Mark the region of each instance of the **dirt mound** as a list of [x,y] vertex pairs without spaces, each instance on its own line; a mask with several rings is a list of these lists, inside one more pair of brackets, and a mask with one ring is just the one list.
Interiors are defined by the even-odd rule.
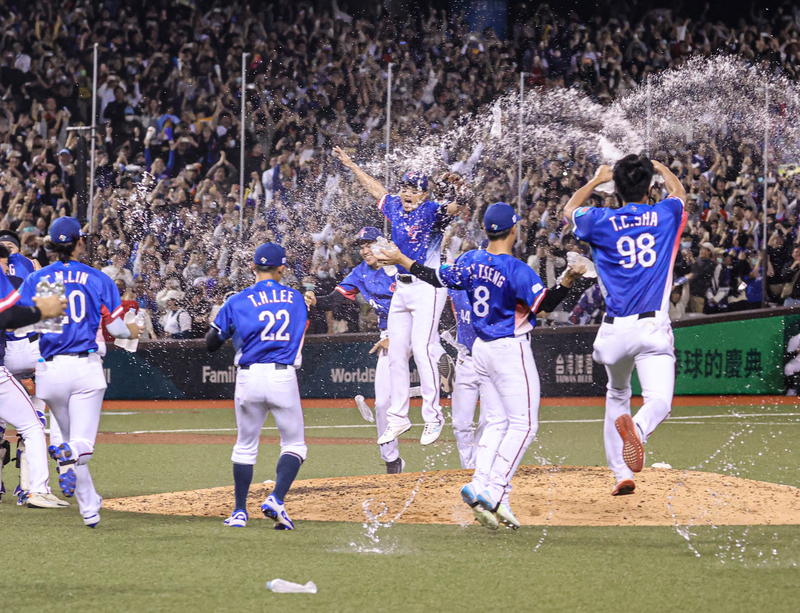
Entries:
[[[797,488],[712,473],[646,468],[636,479],[637,489],[633,495],[617,497],[610,496],[614,481],[607,468],[597,467],[555,467],[521,466],[515,476],[510,504],[520,521],[527,525],[621,526],[636,525],[712,524],[717,525],[800,524],[800,492]],[[368,511],[376,516],[385,511],[380,521],[390,521],[400,514],[397,522],[425,524],[466,524],[472,521],[471,511],[461,501],[459,488],[470,479],[471,470],[449,470],[395,475],[378,475],[302,480],[295,483],[287,499],[287,511],[294,520],[364,522]],[[218,488],[106,500],[105,507],[113,510],[172,515],[227,517],[233,508],[233,487]],[[272,489],[271,484],[255,484],[251,489],[248,510],[252,518],[261,517],[259,505]]]

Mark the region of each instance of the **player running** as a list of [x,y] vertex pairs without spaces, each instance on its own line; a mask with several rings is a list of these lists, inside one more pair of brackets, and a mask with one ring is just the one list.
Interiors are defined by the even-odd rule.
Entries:
[[245,527],[249,517],[246,502],[258,453],[260,434],[268,413],[272,412],[281,440],[281,450],[274,489],[261,506],[262,513],[275,522],[275,529],[292,530],[295,526],[285,511],[285,497],[307,455],[304,433],[304,420],[296,374],[302,360],[301,352],[308,318],[308,311],[301,292],[280,284],[287,268],[285,250],[277,244],[267,243],[256,248],[252,265],[257,280],[251,287],[228,298],[206,334],[207,351],[213,352],[220,348],[226,339],[232,338],[236,352],[235,363],[238,367],[235,394],[235,411],[238,436],[232,453],[235,505],[232,515],[223,522],[227,527]]
[[[612,495],[630,494],[636,489],[632,474],[642,470],[645,458],[643,445],[658,425],[669,416],[674,390],[675,362],[673,336],[668,313],[674,263],[686,217],[684,206],[686,193],[679,179],[665,166],[643,156],[629,155],[616,163],[615,167],[601,166],[592,180],[573,195],[564,210],[564,216],[574,224],[576,237],[591,244],[601,290],[605,298],[606,312],[594,344],[593,360],[605,365],[608,374],[604,434],[604,440],[608,464],[617,477]],[[616,209],[583,206],[596,186],[613,179],[625,205]],[[644,404],[632,420],[630,413],[631,376],[635,366],[641,383]],[[647,202],[652,178],[657,171],[663,177],[669,198],[653,204]]]
[[[440,316],[446,301],[446,290],[432,287],[423,283],[406,269],[399,269],[397,288],[391,303],[388,319],[389,346],[388,351],[389,369],[391,380],[391,406],[388,412],[386,429],[378,439],[380,445],[390,442],[411,428],[409,416],[410,390],[409,358],[412,353],[419,372],[422,401],[422,415],[425,425],[420,441],[424,446],[435,442],[440,436],[444,421],[439,403],[440,381],[438,362],[444,352],[439,341],[438,328]],[[360,183],[378,201],[377,206],[392,225],[392,240],[403,254],[421,265],[436,267],[440,265],[443,233],[450,222],[462,209],[456,202],[440,202],[428,199],[428,178],[420,173],[407,172],[403,177],[399,194],[389,194],[385,187],[358,167],[341,148],[334,147],[334,156],[353,172]]]
[[573,281],[581,272],[572,270],[565,278],[566,284],[548,291],[534,271],[511,254],[516,240],[518,217],[510,205],[499,202],[488,207],[484,217],[484,227],[490,241],[487,249],[469,251],[459,256],[453,264],[432,269],[415,262],[395,249],[385,251],[385,262],[406,266],[413,275],[437,287],[445,286],[466,291],[471,306],[472,320],[477,337],[473,346],[474,365],[480,386],[481,406],[485,427],[477,449],[475,473],[472,482],[461,488],[462,497],[481,524],[491,529],[497,529],[501,523],[513,528],[521,526],[508,504],[512,477],[537,431],[540,394],[539,376],[531,349],[530,332],[536,324],[536,312],[553,310],[567,294]]
[[50,408],[65,441],[50,451],[59,464],[59,484],[66,497],[76,496],[84,524],[92,529],[99,524],[102,499],[95,489],[88,466],[94,452],[104,394],[107,385],[96,341],[97,332],[103,309],[109,312],[112,319],[107,328],[116,338],[138,338],[139,328],[134,324],[125,325],[120,317],[122,310],[118,291],[113,281],[105,274],[78,261],[87,247],[78,219],[63,216],[51,224],[49,239],[45,243],[46,249],[58,257],[58,261],[30,274],[21,287],[22,303],[29,305],[35,302],[37,284],[42,280],[63,282],[66,290],[67,310],[62,320],[63,330],[61,334],[43,333],[40,339],[41,360],[36,367],[37,394]]
[[6,329],[22,327],[60,315],[64,312],[65,302],[56,296],[33,299],[34,306],[23,306],[16,304],[20,299],[20,295],[7,277],[9,253],[5,245],[0,242],[0,313],[0,468],[10,452],[10,446],[3,439],[6,422],[15,426],[18,434],[26,440],[27,472],[26,482],[30,488],[24,502],[31,508],[53,508],[68,507],[69,503],[52,495],[48,486],[49,474],[47,446],[44,428],[44,414],[35,409],[25,389],[13,376],[4,364],[6,344]]
[[[363,259],[336,287],[329,296],[316,296],[310,291],[305,294],[306,304],[327,311],[332,310],[336,305],[354,299],[359,292],[374,310],[379,319],[380,339],[370,351],[379,353],[375,373],[375,417],[379,437],[387,428],[387,413],[391,404],[391,391],[388,354],[389,341],[387,329],[387,320],[393,295],[397,284],[395,279],[396,275],[389,275],[385,268],[380,266],[373,250],[373,246],[384,235],[377,227],[365,227],[360,230],[354,244],[360,247],[360,254]],[[401,473],[406,463],[400,456],[398,439],[393,440],[380,446],[380,454],[385,463],[388,475]],[[366,411],[365,418],[372,422],[369,406],[365,405]]]

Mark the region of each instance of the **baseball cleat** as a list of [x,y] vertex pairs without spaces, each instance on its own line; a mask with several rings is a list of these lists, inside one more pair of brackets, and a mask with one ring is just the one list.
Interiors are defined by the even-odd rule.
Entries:
[[58,447],[59,446],[54,445],[50,445],[48,448],[48,453],[49,455],[52,459],[57,461]]
[[402,473],[404,469],[406,464],[404,460],[400,456],[396,460],[392,461],[387,461],[386,464],[387,474],[398,474]]
[[420,441],[421,445],[428,445],[434,443],[440,437],[443,427],[440,423],[436,422],[431,423],[426,423]]
[[468,506],[473,507],[478,504],[477,493],[472,483],[470,483],[463,486],[460,491],[463,500]]
[[249,516],[246,510],[234,510],[230,517],[224,520],[224,525],[228,527],[234,527],[241,528],[246,527]]
[[0,482],[0,502],[2,502],[3,494],[7,493],[6,492],[6,489],[4,483],[2,482]]
[[411,423],[400,426],[388,426],[382,435],[378,438],[377,443],[381,445],[392,442],[402,434],[411,429]]
[[485,490],[476,496],[477,503],[493,513],[495,513],[499,507],[499,503],[495,502],[487,490]]
[[88,517],[83,517],[83,521],[86,526],[90,528],[95,528],[100,523],[101,519],[99,513],[96,513]]
[[640,472],[644,465],[644,448],[640,440],[634,423],[630,415],[625,414],[618,417],[615,421],[615,426],[623,441],[623,458],[628,467],[635,473]]
[[498,530],[500,526],[498,519],[495,514],[487,510],[480,505],[476,505],[472,509],[475,519],[483,526],[491,530]]
[[630,479],[626,479],[620,481],[616,483],[611,495],[616,496],[632,494],[635,489],[635,482]]
[[361,415],[367,422],[373,423],[375,419],[373,415],[372,410],[366,402],[362,395],[357,395],[354,399]]
[[438,368],[440,375],[440,388],[442,393],[448,394],[452,393],[455,374],[455,365],[452,358],[449,354],[445,353],[439,359]]
[[16,501],[17,506],[23,506],[27,504],[27,500],[29,496],[29,492],[21,489],[19,485],[15,488],[14,495],[17,496],[17,503]]
[[59,484],[65,497],[73,497],[75,490],[77,477],[73,467],[76,462],[73,451],[67,443],[62,443],[57,449],[53,457],[58,461],[59,477]]
[[284,504],[280,503],[271,493],[261,506],[262,513],[268,518],[273,520],[275,524],[274,528],[277,530],[292,530],[295,528],[293,523],[286,513]]
[[498,521],[508,527],[515,530],[521,527],[521,524],[510,509],[506,504],[500,503],[496,510],[495,515]]
[[66,508],[70,506],[69,503],[58,498],[52,494],[32,493],[31,492],[27,500],[27,508]]

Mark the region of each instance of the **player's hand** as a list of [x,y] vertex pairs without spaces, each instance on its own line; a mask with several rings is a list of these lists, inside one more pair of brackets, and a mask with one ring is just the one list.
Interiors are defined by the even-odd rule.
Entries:
[[587,269],[585,265],[581,263],[580,263],[568,268],[565,272],[564,277],[562,280],[561,285],[568,288],[572,287],[574,281],[582,277],[586,273]]
[[33,296],[33,301],[36,306],[41,311],[41,320],[51,319],[59,316],[64,313],[67,303],[66,298],[54,295],[46,297]]
[[597,170],[592,180],[599,185],[613,180],[613,169],[608,165],[601,165]]
[[135,323],[128,323],[127,326],[130,333],[130,340],[139,339],[140,330],[139,326]]
[[317,300],[315,295],[313,291],[307,291],[304,295],[304,299],[306,304],[309,308],[316,306]]
[[389,245],[387,249],[381,248],[381,255],[378,256],[378,263],[382,266],[396,265],[400,263],[402,254],[396,245]]
[[351,168],[356,165],[354,163],[347,153],[345,153],[339,146],[335,146],[332,151],[333,157],[339,160],[345,167]]
[[380,350],[388,351],[389,345],[389,338],[385,337],[378,341],[372,348],[369,352],[370,355]]

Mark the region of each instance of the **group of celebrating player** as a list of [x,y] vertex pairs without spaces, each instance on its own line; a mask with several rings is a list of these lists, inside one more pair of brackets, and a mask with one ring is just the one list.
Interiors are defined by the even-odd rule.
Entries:
[[[232,453],[235,504],[225,526],[245,527],[248,520],[246,503],[266,414],[272,412],[282,441],[274,489],[260,508],[278,529],[294,529],[283,502],[307,454],[297,378],[309,308],[328,309],[360,293],[378,314],[381,336],[373,351],[378,353],[375,381],[375,408],[380,452],[388,473],[403,472],[398,437],[411,428],[409,358],[413,356],[419,372],[424,428],[420,442],[427,446],[437,441],[445,424],[440,405],[440,361],[439,319],[449,294],[456,315],[458,356],[452,402],[452,421],[462,468],[474,469],[473,479],[460,490],[479,523],[491,529],[521,526],[509,504],[512,477],[537,431],[540,388],[530,333],[536,324],[536,314],[554,310],[585,270],[579,265],[569,269],[556,287],[546,288],[537,274],[513,255],[519,219],[512,206],[499,202],[487,207],[482,223],[488,239],[480,249],[463,252],[453,263],[441,264],[442,237],[448,223],[467,208],[458,202],[441,202],[429,197],[427,176],[406,172],[396,196],[358,167],[340,148],[333,152],[373,197],[391,225],[391,245],[376,227],[363,227],[356,241],[363,259],[328,296],[305,295],[280,283],[287,266],[284,248],[270,242],[259,247],[253,257],[255,284],[227,300],[206,334],[207,349],[214,352],[230,337],[236,349],[235,411],[238,436]],[[644,443],[670,411],[674,386],[674,348],[667,310],[675,255],[685,219],[683,185],[666,167],[643,156],[628,155],[611,168],[602,165],[592,180],[572,196],[563,213],[578,238],[590,244],[607,310],[595,342],[593,359],[607,367],[608,379],[604,440],[608,463],[617,480],[612,496],[634,492],[633,476],[644,464]],[[62,334],[43,333],[38,343],[41,357],[35,365],[38,396],[50,406],[64,441],[49,448],[59,464],[59,483],[67,497],[76,494],[85,524],[95,527],[102,499],[96,494],[86,464],[93,453],[105,383],[94,337],[104,308],[109,332],[120,338],[137,335],[136,325],[121,325],[119,296],[109,277],[78,262],[85,241],[76,220],[62,218],[53,223],[49,246],[60,260],[27,276],[19,292],[0,274],[0,328],[18,328],[65,312]],[[14,424],[26,440],[31,469],[29,506],[57,506],[64,503],[49,493],[43,426],[39,415],[6,366],[0,370],[0,417]],[[583,206],[596,187],[613,179],[622,207],[609,209]],[[42,279],[63,281],[68,299],[36,298],[36,284]],[[645,403],[633,419],[630,412],[631,374],[636,366]],[[659,202],[648,202],[654,174],[661,174],[669,197]],[[473,423],[478,400],[481,408],[477,429]]]

